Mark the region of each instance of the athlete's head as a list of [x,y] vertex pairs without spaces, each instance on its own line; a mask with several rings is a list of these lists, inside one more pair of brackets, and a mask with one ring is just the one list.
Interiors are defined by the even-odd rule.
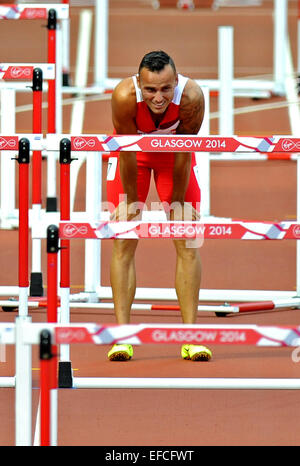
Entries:
[[162,71],[165,67],[165,66],[169,65],[173,68],[174,74],[176,74],[176,68],[173,59],[165,52],[160,50],[158,51],[153,51],[146,54],[141,61],[140,65],[139,66],[139,72],[140,74],[142,68],[146,68],[148,70],[152,72],[158,72]]
[[178,81],[176,69],[174,62],[168,54],[162,51],[154,51],[145,55],[140,63],[138,75],[138,82],[145,102],[153,113],[157,114],[161,114],[165,112],[169,104],[173,98],[175,89]]

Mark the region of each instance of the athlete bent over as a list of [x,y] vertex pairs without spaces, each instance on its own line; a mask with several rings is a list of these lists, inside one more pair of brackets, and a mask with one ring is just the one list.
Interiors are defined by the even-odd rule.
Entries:
[[[163,51],[154,51],[145,55],[141,62],[137,75],[123,80],[116,86],[112,96],[112,118],[116,134],[197,134],[202,124],[204,113],[204,98],[201,89],[196,82],[177,73],[173,59]],[[195,154],[186,152],[164,153],[119,152],[115,173],[110,175],[107,184],[107,200],[116,207],[111,216],[112,221],[138,220],[142,214],[142,205],[146,200],[150,184],[151,173],[153,172],[157,192],[170,220],[178,221],[185,220],[195,221],[200,219],[200,191],[194,171],[195,163]],[[117,324],[128,324],[130,320],[130,313],[136,290],[135,255],[138,241],[131,239],[116,239],[113,245],[110,276]],[[196,247],[187,247],[185,239],[174,241],[177,257],[175,287],[184,324],[194,324],[197,318],[201,272],[200,250]],[[182,345],[181,355],[184,359],[199,360],[209,360],[213,354],[207,347],[195,345]],[[114,345],[108,354],[109,360],[128,360],[133,356],[132,345]]]

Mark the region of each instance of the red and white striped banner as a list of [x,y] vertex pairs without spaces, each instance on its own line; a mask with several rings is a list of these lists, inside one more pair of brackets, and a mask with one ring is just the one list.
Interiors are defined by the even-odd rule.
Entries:
[[18,136],[0,136],[0,150],[18,150],[18,146],[19,140]]
[[0,150],[3,151],[9,150],[14,151],[18,151],[19,147],[19,141],[23,138],[25,138],[29,140],[31,150],[41,150],[45,148],[44,145],[43,135],[41,134],[17,134],[19,135],[8,136],[4,135],[0,135]]
[[28,19],[30,20],[35,19],[48,19],[48,13],[50,9],[56,9],[57,19],[69,19],[69,5],[65,4],[41,4],[27,3],[25,4],[0,4],[0,20],[3,19],[9,20]]
[[207,239],[231,239],[254,240],[267,240],[300,239],[300,224],[293,222],[252,222],[234,221],[226,223],[220,223],[186,222],[166,222],[152,223],[141,221],[137,222],[133,221],[127,222],[113,222],[105,221],[97,223],[76,223],[67,221],[59,223],[59,234],[61,239],[71,239],[75,238],[88,239],[144,239],[148,238],[155,239],[183,238],[190,239],[198,238]]
[[[300,326],[272,326],[246,325],[210,325],[154,324],[102,325],[95,323],[80,323],[67,325],[38,323],[25,323],[24,328],[24,343],[37,344],[40,340],[40,332],[47,328],[54,335],[53,344],[69,344],[86,343],[99,345],[121,343],[126,343],[135,345],[148,344],[183,344],[226,345],[245,345],[263,347],[300,347]],[[15,323],[1,323],[0,328],[1,343],[15,344]]]
[[[155,152],[193,151],[198,152],[242,152],[246,153],[251,152],[262,153],[281,152],[285,153],[296,152],[300,152],[300,138],[296,138],[289,136],[244,137],[234,136],[230,137],[216,136],[208,136],[204,137],[189,135],[190,136],[172,135],[92,135],[67,136],[71,141],[71,149],[74,151],[92,151],[107,152],[130,151]],[[58,139],[52,138],[51,142],[55,147],[51,150],[57,150],[59,143]]]
[[300,327],[285,327],[246,325],[236,325],[232,326],[226,325],[177,325],[171,324],[165,325],[157,324],[115,325],[111,326],[107,325],[87,324],[79,326],[70,326],[66,327],[60,326],[55,328],[55,340],[56,344],[78,343],[108,344],[123,343],[128,343],[137,345],[149,343],[154,344],[182,344],[186,343],[197,344],[230,344],[263,346],[299,346],[300,342]]
[[33,70],[36,68],[40,68],[42,71],[44,80],[51,80],[55,79],[55,64],[30,64],[22,63],[18,64],[10,63],[0,63],[0,80],[32,80],[33,76]]

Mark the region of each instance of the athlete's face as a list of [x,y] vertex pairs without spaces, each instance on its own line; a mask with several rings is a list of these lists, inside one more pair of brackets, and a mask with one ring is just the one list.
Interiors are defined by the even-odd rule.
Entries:
[[159,72],[152,72],[145,68],[141,69],[138,79],[139,86],[144,100],[150,109],[155,114],[160,114],[164,113],[174,97],[174,93],[178,80],[177,75],[174,71],[171,65],[167,65]]

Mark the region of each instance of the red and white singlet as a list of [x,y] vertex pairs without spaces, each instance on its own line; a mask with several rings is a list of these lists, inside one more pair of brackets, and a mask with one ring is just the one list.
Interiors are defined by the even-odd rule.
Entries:
[[[140,202],[145,203],[149,190],[152,170],[154,177],[155,185],[161,202],[171,204],[173,188],[173,175],[174,153],[154,153],[136,152],[138,172],[137,179],[138,198]],[[143,100],[141,91],[138,86],[136,76],[132,77],[136,92],[137,106],[137,111],[135,119],[138,133],[145,134],[176,134],[176,130],[180,122],[179,117],[179,111],[182,94],[188,78],[178,74],[178,84],[175,89],[173,100],[169,105],[161,122],[156,126],[149,109],[147,105]],[[116,207],[122,198],[123,189],[119,171],[118,154],[114,153],[109,159],[108,163],[107,180],[107,198],[109,203]],[[185,201],[191,203],[200,212],[200,206],[201,194],[199,184],[196,178],[195,172],[197,173],[195,154],[192,152],[192,166],[189,184],[186,192]]]

